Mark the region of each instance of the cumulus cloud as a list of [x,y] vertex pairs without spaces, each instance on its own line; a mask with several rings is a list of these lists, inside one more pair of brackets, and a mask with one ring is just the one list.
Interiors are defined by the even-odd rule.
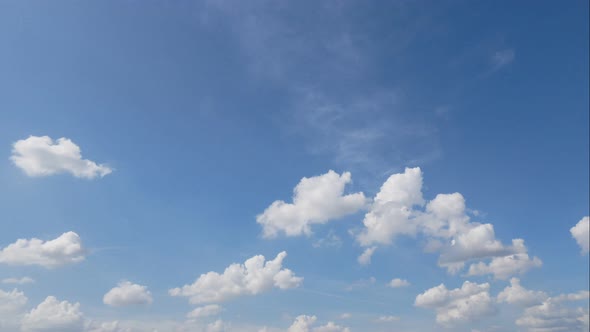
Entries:
[[362,254],[357,258],[358,263],[362,265],[367,265],[371,263],[372,256],[377,247],[368,247],[370,248],[366,248]]
[[8,278],[2,279],[2,281],[1,282],[5,284],[15,284],[22,285],[32,283],[36,282],[35,281],[35,280],[29,277],[22,277],[20,278]]
[[151,304],[153,301],[150,291],[144,286],[132,283],[128,281],[121,281],[118,286],[113,288],[103,296],[103,301],[104,303],[111,306],[121,306],[134,305]]
[[580,307],[576,308],[565,306],[558,302],[549,299],[538,305],[526,308],[523,315],[517,319],[516,324],[521,327],[525,328],[531,332],[556,331],[577,331],[579,332],[588,331],[588,310]]
[[388,286],[394,288],[406,287],[410,285],[410,284],[407,280],[398,278],[394,278],[389,282]]
[[589,231],[590,227],[590,218],[587,216],[585,216],[573,227],[570,230],[571,235],[576,241],[580,247],[582,254],[586,254],[589,252],[590,244],[590,235]]
[[90,160],[82,159],[81,150],[79,146],[67,138],[59,138],[55,142],[48,136],[32,136],[23,140],[19,140],[13,144],[12,156],[10,158],[16,166],[22,169],[27,175],[32,177],[47,176],[62,173],[69,173],[76,177],[81,178],[91,179],[104,176],[111,173],[112,169],[103,164],[98,164]]
[[545,293],[546,292],[529,290],[521,286],[519,278],[512,278],[510,281],[510,286],[506,287],[503,291],[498,294],[497,298],[498,302],[502,303],[503,302],[512,304],[516,304],[520,306],[527,307],[540,304],[550,297]]
[[304,279],[302,277],[298,277],[290,270],[282,267],[282,263],[287,254],[283,251],[277,255],[274,260],[265,261],[265,257],[261,255],[255,256],[247,260],[242,264],[235,263],[226,268],[222,274],[215,272],[210,272],[203,274],[192,284],[177,288],[171,289],[168,293],[172,296],[182,296],[189,297],[189,301],[194,304],[207,303],[216,303],[225,301],[232,298],[244,295],[255,295],[269,290],[275,287],[281,289],[288,289],[298,287]]
[[15,289],[9,292],[0,289],[0,330],[4,331],[5,330],[9,331],[16,330],[20,324],[19,320],[23,312],[25,306],[28,300],[24,293],[19,291]]
[[488,283],[480,284],[465,281],[461,288],[449,290],[443,284],[432,288],[417,296],[414,302],[416,306],[436,310],[436,322],[445,326],[450,326],[462,323],[474,321],[482,317],[496,313],[494,302],[490,296],[489,291],[490,287]]
[[494,257],[489,264],[481,262],[473,264],[469,267],[468,274],[470,276],[478,275],[493,274],[495,278],[504,280],[515,274],[523,274],[532,268],[542,266],[542,261],[536,257],[530,258],[527,253],[522,253],[501,257]]
[[257,222],[262,225],[264,238],[274,238],[281,232],[288,236],[311,235],[311,224],[324,224],[331,220],[340,218],[356,212],[366,204],[366,199],[363,193],[357,193],[344,195],[345,185],[351,182],[351,174],[347,171],[341,175],[331,170],[328,173],[310,178],[303,178],[294,189],[293,203],[287,203],[283,201],[275,201],[261,214],[257,216]]
[[75,232],[69,232],[64,233],[54,240],[44,241],[36,238],[28,239],[19,239],[14,243],[0,250],[0,263],[12,265],[38,265],[47,268],[52,268],[68,264],[82,262],[85,258],[85,251],[82,245],[80,237]]
[[48,296],[43,302],[24,316],[22,323],[22,331],[42,331],[46,332],[50,331],[61,332],[79,332],[83,330],[84,326],[84,321],[83,314],[80,310],[80,303],[73,304],[66,301],[60,301],[52,296]]
[[299,315],[295,320],[292,325],[288,328],[287,332],[350,332],[349,328],[337,325],[333,322],[329,322],[325,325],[316,327],[313,327],[317,320],[317,316]]
[[218,315],[222,311],[222,307],[218,305],[214,304],[210,305],[208,305],[201,307],[199,307],[188,313],[187,316],[189,318],[200,318]]
[[418,225],[412,217],[414,216],[412,208],[415,205],[420,205],[424,202],[421,191],[422,183],[422,171],[418,168],[406,168],[404,173],[391,175],[382,186],[380,190],[375,197],[372,205],[369,211],[365,216],[363,222],[365,229],[357,236],[357,240],[364,246],[369,246],[373,244],[390,244],[395,236],[402,234],[409,235],[414,235]]
[[[432,200],[426,203],[422,194],[423,176],[420,168],[408,168],[402,173],[391,175],[381,187],[363,220],[364,229],[355,235],[361,246],[371,249],[378,245],[389,245],[399,236],[415,236],[420,235],[426,239],[426,252],[440,252],[438,264],[454,274],[463,269],[466,262],[477,260],[490,260],[489,266],[484,263],[472,266],[470,275],[493,274],[498,278],[508,278],[511,274],[525,273],[528,269],[542,265],[540,259],[527,257],[527,250],[522,239],[513,239],[511,245],[504,244],[496,238],[493,224],[472,222],[464,198],[460,193],[439,194]],[[368,264],[371,260],[365,260]]]

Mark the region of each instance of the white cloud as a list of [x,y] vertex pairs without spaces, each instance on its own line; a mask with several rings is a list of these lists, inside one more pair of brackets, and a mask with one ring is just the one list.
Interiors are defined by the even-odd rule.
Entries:
[[47,176],[62,173],[71,173],[74,177],[92,179],[98,176],[102,177],[112,172],[112,169],[103,164],[96,164],[95,162],[82,158],[80,147],[69,139],[61,137],[55,142],[48,136],[30,136],[29,138],[15,142],[13,146],[11,159],[15,165],[23,170],[30,177]]
[[590,225],[590,219],[588,216],[584,216],[574,227],[570,228],[570,232],[580,247],[582,254],[586,254],[589,252],[590,244],[590,231],[589,233]]
[[496,311],[493,300],[491,298],[489,292],[490,287],[488,283],[478,284],[465,281],[461,288],[449,290],[443,284],[432,288],[417,296],[415,301],[415,305],[420,307],[432,309],[436,310],[436,322],[445,326],[451,326],[460,323],[470,322],[495,313]]
[[84,321],[83,314],[80,310],[80,303],[72,304],[66,301],[58,301],[54,296],[48,296],[43,302],[24,316],[22,323],[22,331],[42,331],[47,332],[51,331],[60,332],[79,332],[83,330],[84,326]]
[[389,282],[388,286],[393,288],[406,287],[410,285],[410,284],[407,280],[398,278],[394,278]]
[[367,265],[371,263],[371,259],[373,254],[377,247],[368,247],[370,248],[366,248],[364,252],[357,258],[358,263],[362,265]]
[[9,331],[16,330],[20,324],[20,320],[25,306],[28,300],[24,293],[15,289],[9,292],[0,289],[0,330],[2,331],[6,330]]
[[340,315],[339,318],[342,319],[350,319],[352,316],[352,314],[348,313],[344,313]]
[[421,191],[422,183],[422,171],[418,168],[406,168],[404,173],[391,175],[382,186],[379,192],[375,197],[374,201],[369,211],[365,216],[363,222],[365,229],[357,236],[357,240],[364,246],[369,246],[373,244],[390,244],[395,236],[400,234],[413,235],[416,233],[417,224],[412,218],[413,215],[412,210],[413,205],[420,205],[424,202]]
[[501,257],[494,257],[489,264],[481,262],[473,264],[469,267],[468,274],[470,276],[478,275],[493,274],[495,278],[504,280],[515,274],[523,274],[532,268],[542,266],[542,261],[536,257],[530,258],[527,253],[522,253]]
[[311,224],[324,224],[331,220],[340,218],[358,211],[366,204],[366,199],[363,193],[357,193],[344,195],[344,186],[351,182],[351,175],[348,171],[340,175],[330,169],[329,173],[309,178],[303,178],[294,189],[293,203],[287,203],[283,201],[275,201],[261,214],[257,216],[257,222],[263,226],[263,235],[266,239],[275,237],[281,232],[288,236],[311,235]]
[[540,304],[544,301],[550,297],[545,293],[546,292],[529,290],[521,286],[519,278],[512,278],[510,281],[511,285],[507,287],[501,292],[498,294],[497,298],[498,302],[504,302],[512,304],[516,304],[525,307],[527,307]]
[[399,321],[401,319],[397,316],[380,316],[376,321],[380,323],[387,323]]
[[189,318],[200,318],[218,315],[222,311],[222,307],[218,305],[214,304],[210,305],[208,305],[201,307],[196,308],[192,311],[187,314],[188,319]]
[[[453,274],[463,269],[466,262],[477,260],[491,260],[489,266],[483,263],[472,266],[471,275],[492,273],[498,278],[506,278],[515,273],[525,273],[529,268],[541,266],[541,261],[536,257],[529,259],[523,239],[512,239],[512,245],[505,245],[495,237],[494,225],[488,223],[484,224],[471,221],[465,203],[465,198],[459,193],[439,194],[425,205],[422,193],[423,178],[420,168],[405,168],[404,173],[391,175],[381,187],[363,221],[365,227],[356,237],[360,244],[371,249],[376,245],[387,245],[392,243],[398,235],[413,236],[420,235],[425,237],[425,251],[430,252],[440,252],[439,266],[447,268],[448,272]],[[371,260],[363,260],[368,264]]]
[[301,315],[297,317],[296,318],[292,325],[288,328],[288,332],[309,332],[312,324],[318,319],[316,318],[318,317],[314,316]]
[[103,296],[103,301],[104,303],[111,306],[123,306],[132,305],[151,304],[153,301],[150,291],[144,286],[132,283],[128,281],[121,281],[118,286],[113,288]]
[[217,321],[211,323],[207,325],[206,332],[219,332],[226,331],[229,327],[230,326],[221,320],[215,320]]
[[85,258],[85,251],[82,246],[80,237],[75,233],[70,231],[65,233],[53,240],[45,241],[35,238],[29,240],[25,239],[19,239],[14,243],[0,250],[0,263],[12,265],[39,265],[49,269],[67,264],[82,262]]
[[283,251],[277,255],[274,260],[265,261],[265,257],[261,255],[255,256],[247,260],[242,264],[235,263],[226,268],[222,275],[216,272],[210,272],[203,274],[191,285],[186,285],[181,288],[174,288],[169,291],[170,296],[185,296],[190,298],[190,302],[194,304],[207,303],[216,303],[225,301],[232,298],[244,295],[255,295],[269,290],[275,287],[282,289],[286,289],[298,287],[304,279],[296,276],[291,270],[282,268],[282,263],[287,254]]
[[572,308],[565,306],[558,302],[549,299],[538,305],[526,308],[522,316],[516,320],[516,324],[521,327],[526,328],[531,332],[560,331],[576,331],[581,332],[588,331],[588,311],[581,308]]
[[343,327],[338,325],[333,322],[329,322],[325,325],[316,327],[313,327],[317,320],[317,316],[299,315],[295,320],[292,325],[288,328],[287,332],[351,332],[347,327]]
[[35,281],[34,279],[24,276],[26,277],[16,278],[6,278],[1,281],[2,283],[7,284],[15,284],[22,285],[32,283],[36,282]]

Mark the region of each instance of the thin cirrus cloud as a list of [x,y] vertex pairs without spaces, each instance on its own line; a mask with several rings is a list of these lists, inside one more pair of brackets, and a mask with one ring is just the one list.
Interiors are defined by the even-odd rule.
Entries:
[[590,249],[590,217],[585,216],[574,226],[570,230],[571,235],[576,241],[580,247],[582,254],[587,254]]
[[288,254],[283,251],[277,255],[275,259],[266,261],[264,256],[260,255],[255,256],[247,260],[242,264],[235,263],[228,266],[222,274],[213,271],[202,275],[192,284],[168,290],[171,296],[183,296],[189,298],[189,302],[194,304],[209,303],[218,303],[226,301],[233,298],[245,295],[255,295],[269,290],[275,287],[281,289],[297,288],[303,281],[303,277],[297,277],[291,270],[282,267],[282,262]]
[[[514,274],[522,274],[531,268],[541,266],[541,260],[535,257],[531,259],[527,253],[527,249],[522,239],[513,239],[511,245],[506,245],[496,239],[493,225],[472,222],[468,214],[464,198],[460,193],[438,194],[432,201],[426,202],[422,194],[423,178],[422,171],[417,168],[406,168],[403,173],[394,174],[389,177],[376,195],[363,220],[364,228],[356,234],[356,239],[363,247],[372,248],[378,245],[390,245],[399,236],[415,236],[419,234],[427,239],[426,249],[440,253],[438,264],[454,274],[462,270],[467,262],[477,260],[491,260],[489,264],[481,263],[470,268],[470,275],[492,274],[499,279],[505,279]],[[359,259],[366,255],[366,250]]]
[[1,283],[6,284],[12,284],[21,285],[33,283],[35,282],[35,280],[29,277],[22,277],[20,278],[6,278],[1,280]]
[[0,263],[11,265],[36,265],[48,268],[53,268],[68,264],[78,263],[84,260],[86,252],[82,245],[79,235],[71,231],[63,234],[52,240],[45,241],[37,238],[27,239],[20,239],[0,250]]
[[187,318],[200,318],[218,315],[218,314],[222,312],[223,308],[219,305],[215,304],[211,304],[196,308],[187,314]]
[[302,178],[294,189],[293,204],[278,200],[274,202],[261,214],[257,216],[257,222],[262,225],[264,238],[274,238],[280,233],[290,236],[311,235],[311,225],[316,224],[324,224],[331,220],[340,218],[356,212],[366,205],[367,201],[363,193],[344,194],[345,185],[352,181],[350,172],[339,174],[331,170],[328,173],[310,178]]
[[114,170],[106,165],[82,158],[80,147],[71,140],[64,137],[60,138],[55,141],[50,136],[31,136],[26,139],[19,140],[13,144],[12,154],[10,158],[14,164],[25,172],[28,176],[35,177],[48,176],[63,173],[69,173],[78,178],[92,179],[110,174]]
[[108,305],[118,307],[123,306],[136,305],[151,304],[153,301],[151,293],[146,286],[135,284],[128,281],[121,281],[118,285],[105,294],[103,298],[103,302]]

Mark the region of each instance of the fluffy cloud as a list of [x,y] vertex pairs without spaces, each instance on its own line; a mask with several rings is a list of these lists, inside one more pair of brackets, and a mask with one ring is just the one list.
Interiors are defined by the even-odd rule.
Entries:
[[586,254],[589,252],[590,244],[589,245],[590,239],[590,235],[589,231],[590,227],[590,217],[586,216],[580,220],[575,226],[570,229],[570,232],[572,236],[576,241],[580,247],[582,254]]
[[36,281],[35,280],[29,277],[23,277],[21,278],[8,278],[2,279],[2,281],[1,282],[5,284],[16,284],[21,285],[26,284],[33,283]]
[[416,306],[435,310],[437,323],[447,326],[451,326],[460,323],[468,322],[476,320],[484,316],[490,315],[496,312],[493,300],[490,296],[489,291],[490,287],[488,283],[478,284],[465,281],[461,288],[449,290],[443,284],[432,288],[417,296],[415,302]]
[[0,263],[15,265],[39,265],[48,268],[54,268],[62,265],[81,262],[85,259],[85,251],[82,246],[80,237],[75,233],[70,231],[65,233],[53,240],[45,241],[35,238],[29,240],[25,239],[19,239],[14,243],[0,250]]
[[371,259],[373,254],[377,247],[368,247],[370,248],[366,248],[364,252],[357,258],[358,263],[362,265],[367,265],[371,263]]
[[532,268],[542,266],[542,261],[536,257],[530,258],[527,253],[522,253],[501,257],[494,257],[489,264],[481,262],[473,264],[469,267],[468,274],[470,276],[478,275],[493,274],[495,278],[504,280],[515,274],[523,274]]
[[24,293],[19,291],[15,289],[9,292],[0,289],[0,330],[5,331],[9,331],[16,330],[20,324],[19,320],[25,305],[26,305],[28,300]]
[[187,316],[189,318],[199,318],[217,315],[222,312],[222,307],[218,305],[214,304],[212,305],[208,305],[201,307],[199,307],[188,313]]
[[[432,200],[426,203],[422,194],[423,177],[420,168],[406,168],[404,173],[391,175],[381,187],[363,221],[364,228],[356,237],[358,242],[363,246],[373,250],[375,245],[389,245],[400,235],[413,236],[420,235],[426,238],[426,252],[440,252],[439,266],[444,267],[451,273],[456,273],[464,268],[466,262],[477,260],[492,260],[488,265],[484,263],[472,266],[470,275],[493,274],[498,278],[508,278],[511,274],[522,273],[533,267],[541,266],[541,261],[537,258],[529,258],[523,239],[513,239],[511,245],[506,245],[496,239],[493,225],[472,222],[468,214],[464,197],[459,193],[439,194]],[[371,260],[363,260],[368,264]]]
[[414,215],[412,208],[415,205],[422,205],[424,202],[421,191],[422,183],[422,171],[418,168],[406,168],[405,173],[391,175],[382,186],[380,190],[375,197],[372,205],[369,211],[365,216],[363,222],[365,229],[357,236],[357,240],[364,246],[369,246],[373,244],[390,244],[395,236],[402,234],[411,235],[415,235],[417,228],[417,222],[412,218]]
[[144,286],[132,283],[128,281],[122,281],[115,287],[105,294],[102,301],[107,305],[114,306],[140,305],[143,304],[151,304],[153,301],[150,291]]
[[13,146],[11,159],[16,166],[20,168],[29,176],[35,177],[40,176],[47,176],[62,173],[71,173],[74,177],[92,179],[98,176],[102,177],[112,172],[112,169],[105,165],[96,163],[86,159],[82,159],[81,148],[69,139],[65,138],[59,138],[55,143],[49,136],[30,136],[29,138],[15,142]]
[[588,331],[588,311],[581,308],[573,308],[565,306],[558,302],[548,299],[539,305],[533,306],[525,309],[524,313],[516,322],[517,325],[527,329],[528,331],[533,332],[556,331],[577,331],[579,332]]
[[340,175],[331,170],[327,173],[319,176],[308,178],[303,178],[294,189],[293,203],[287,203],[283,201],[275,201],[261,214],[257,216],[257,222],[263,226],[263,237],[268,238],[276,237],[281,232],[288,236],[311,235],[311,224],[324,224],[331,220],[340,218],[346,215],[356,212],[366,204],[366,199],[363,193],[357,193],[344,195],[345,185],[351,182],[351,175],[348,171]]
[[389,282],[388,286],[394,288],[406,287],[410,285],[410,284],[407,280],[398,278],[394,278]]
[[528,290],[521,286],[519,278],[512,278],[510,281],[511,285],[507,287],[501,292],[498,294],[497,298],[498,302],[503,302],[512,304],[516,304],[525,307],[527,307],[540,304],[544,301],[550,297],[544,292]]
[[242,264],[235,263],[226,268],[222,275],[216,272],[210,272],[203,274],[192,284],[170,290],[169,294],[173,296],[185,296],[190,298],[190,302],[194,304],[207,303],[218,303],[236,297],[244,295],[255,295],[269,290],[274,287],[282,289],[286,289],[298,287],[301,283],[303,278],[295,276],[291,270],[282,268],[282,263],[287,254],[286,252],[280,252],[274,260],[265,261],[265,257],[261,255],[255,256],[247,260]]
[[529,290],[520,285],[520,280],[516,278],[511,278],[511,284],[498,294],[497,298],[498,302],[503,302],[518,305],[525,308],[521,317],[517,319],[516,324],[521,327],[531,332],[566,331],[588,331],[588,310],[581,307],[574,308],[564,302],[579,301],[583,301],[587,303],[590,293],[589,291],[581,291],[576,293],[566,294],[562,294],[554,297],[550,297],[545,292]]
[[66,301],[58,301],[54,296],[50,296],[24,316],[22,323],[22,331],[42,331],[46,332],[50,331],[61,332],[78,332],[83,330],[84,326],[84,320],[79,303],[72,304]]
[[315,316],[299,315],[295,320],[292,325],[288,328],[287,332],[350,332],[350,329],[338,325],[333,322],[329,322],[325,325],[316,327],[313,327],[318,318]]

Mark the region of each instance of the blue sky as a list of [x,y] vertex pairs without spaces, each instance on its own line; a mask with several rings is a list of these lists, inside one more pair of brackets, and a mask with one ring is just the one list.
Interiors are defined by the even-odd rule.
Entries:
[[[423,331],[531,331],[550,326],[583,331],[588,321],[587,292],[580,301],[574,295],[588,290],[589,149],[588,2],[455,1],[249,1],[99,1],[0,1],[0,142],[4,157],[0,167],[0,331],[262,331]],[[207,275],[261,254],[270,262],[285,250],[287,254],[276,270],[247,270],[235,279]],[[442,259],[450,257],[464,267],[454,272]],[[409,285],[389,287],[393,278],[405,279]],[[546,312],[560,312],[563,317],[549,321]],[[222,289],[226,282],[235,289],[231,296]],[[266,226],[276,230],[275,236],[265,236]],[[367,249],[370,262],[358,259]]]

